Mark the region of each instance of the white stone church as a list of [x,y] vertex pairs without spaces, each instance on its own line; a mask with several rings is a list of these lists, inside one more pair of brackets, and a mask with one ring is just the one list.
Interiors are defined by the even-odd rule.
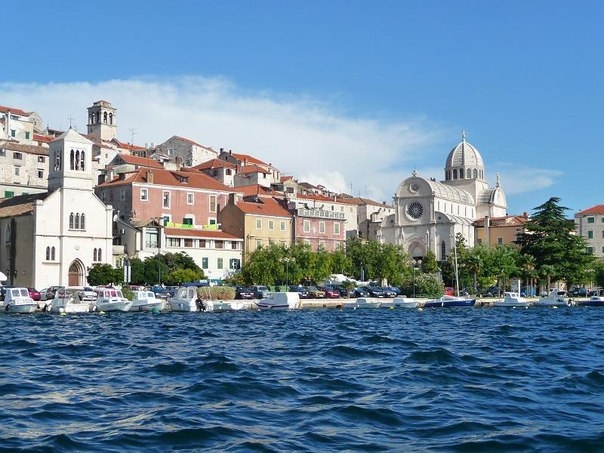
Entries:
[[101,201],[93,192],[94,170],[92,164],[93,142],[70,129],[49,144],[49,163],[48,192],[17,196],[0,200],[0,269],[9,279],[3,284],[40,288],[53,285],[87,285],[88,267],[98,263],[113,264],[112,249],[112,231],[113,209]]
[[485,176],[485,168],[483,160],[478,150],[466,140],[464,132],[461,142],[451,150],[446,160],[444,181],[438,181],[434,178],[426,179],[419,176],[416,171],[399,185],[394,198],[395,213],[385,218],[381,226],[381,241],[402,246],[412,259],[421,259],[431,250],[439,261],[444,260],[451,254],[455,236],[459,233],[464,237],[467,245],[471,247],[475,244],[473,221],[487,217],[501,217],[507,215],[507,201],[498,176],[495,188],[489,188]]

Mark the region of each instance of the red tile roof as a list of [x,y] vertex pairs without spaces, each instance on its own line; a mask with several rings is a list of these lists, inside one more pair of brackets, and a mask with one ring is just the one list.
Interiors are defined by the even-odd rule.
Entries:
[[[529,218],[524,216],[505,216],[501,217],[493,217],[489,219],[490,227],[517,227],[524,226],[529,220]],[[473,222],[474,226],[481,228],[484,227],[484,217]]]
[[244,154],[232,153],[230,154],[241,162],[245,162],[253,164],[257,164],[261,165],[266,166],[268,165],[264,162],[250,155]]
[[271,197],[275,195],[275,191],[260,185],[256,184],[241,186],[236,186],[236,191],[241,193],[245,196],[254,195],[266,196]]
[[236,165],[219,159],[212,159],[202,163],[198,165],[190,168],[196,170],[204,170],[216,168],[225,168],[236,169]]
[[11,107],[5,106],[0,105],[0,112],[4,112],[5,113],[9,111],[14,114],[27,117],[31,115],[31,112],[26,112],[20,109]]
[[101,184],[97,187],[109,187],[139,183],[147,184],[147,173],[151,172],[153,176],[153,184],[176,187],[187,187],[201,189],[207,189],[231,193],[233,189],[200,172],[180,171],[173,171],[162,169],[156,169],[140,168],[133,172],[126,173],[110,181]]
[[576,213],[575,216],[590,215],[603,215],[604,213],[604,205],[600,204],[601,205],[596,205]]
[[266,169],[256,164],[252,164],[252,165],[241,166],[238,170],[237,172],[241,174],[252,173],[256,173],[271,174]]
[[255,215],[259,215],[291,218],[291,213],[283,207],[275,200],[271,198],[261,198],[261,202],[254,202],[240,201],[237,203],[237,207],[246,214]]

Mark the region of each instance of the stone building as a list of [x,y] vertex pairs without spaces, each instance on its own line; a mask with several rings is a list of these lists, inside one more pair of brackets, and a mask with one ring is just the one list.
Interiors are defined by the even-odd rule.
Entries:
[[22,195],[0,200],[0,254],[0,268],[9,278],[8,284],[40,288],[52,285],[87,285],[88,268],[97,263],[112,264],[112,223],[113,207],[104,204],[93,192],[92,142],[73,130],[69,130],[50,143],[49,153],[50,167],[48,179],[48,191],[43,193]]
[[471,247],[475,244],[474,220],[487,217],[494,218],[506,216],[507,204],[506,198],[498,176],[495,188],[489,188],[486,178],[486,171],[482,156],[476,148],[467,141],[464,133],[461,141],[448,154],[445,166],[445,179],[439,182],[434,178],[424,179],[415,171],[399,185],[394,198],[395,213],[385,218],[382,223],[380,241],[402,246],[409,256],[416,259],[421,258],[429,251],[433,252],[438,260],[446,260],[451,253],[454,238],[459,233],[464,237],[467,245]]

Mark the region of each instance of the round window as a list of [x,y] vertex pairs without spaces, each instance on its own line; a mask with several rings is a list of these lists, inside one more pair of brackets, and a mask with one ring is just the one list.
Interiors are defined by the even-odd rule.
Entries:
[[419,190],[419,185],[414,183],[409,186],[410,191],[415,193],[416,192]]
[[412,202],[408,207],[407,211],[408,215],[415,219],[419,219],[422,215],[423,213],[423,209],[422,205],[418,202]]

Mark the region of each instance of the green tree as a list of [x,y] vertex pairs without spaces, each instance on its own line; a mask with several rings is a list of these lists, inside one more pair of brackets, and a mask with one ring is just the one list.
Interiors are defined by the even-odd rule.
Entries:
[[101,285],[107,285],[113,283],[119,283],[123,282],[123,269],[116,269],[112,266],[108,264],[97,263],[88,269],[88,275],[87,279],[89,284],[94,286]]
[[534,257],[536,270],[542,278],[555,281],[562,280],[570,287],[574,280],[579,280],[585,276],[587,269],[592,268],[594,257],[586,252],[586,244],[584,238],[576,235],[573,221],[566,218],[564,213],[569,209],[559,205],[560,198],[552,197],[545,203],[535,208],[533,216],[525,225],[525,231],[518,235],[517,242],[520,246],[521,253]]

